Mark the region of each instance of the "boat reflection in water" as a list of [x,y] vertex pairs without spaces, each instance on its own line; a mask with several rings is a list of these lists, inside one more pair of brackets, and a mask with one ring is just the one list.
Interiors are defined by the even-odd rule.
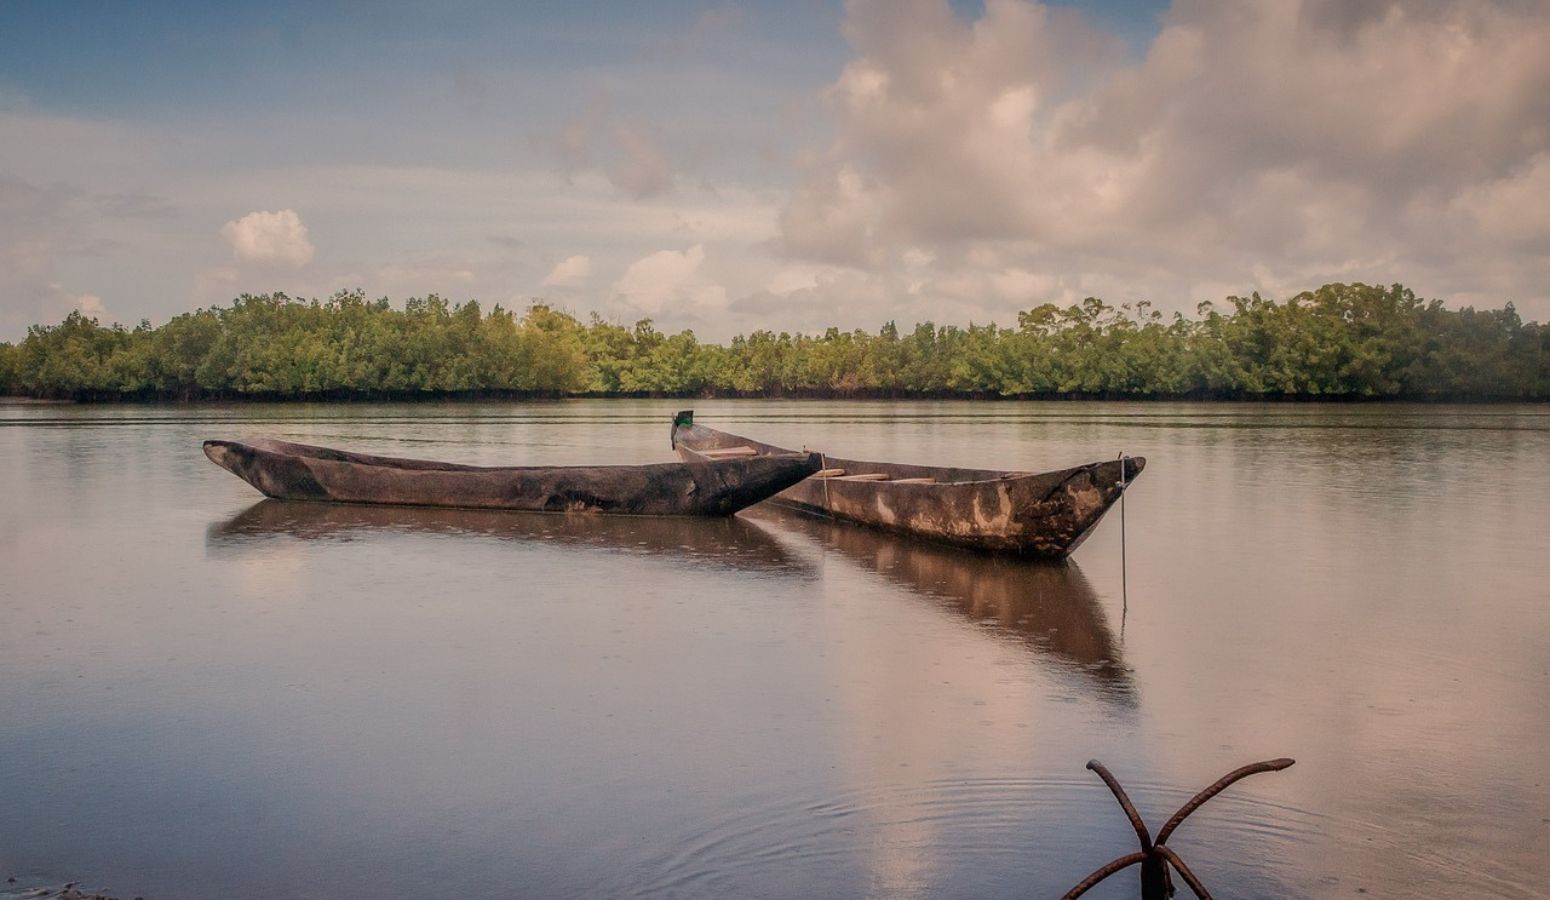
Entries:
[[238,552],[255,542],[279,536],[305,540],[356,540],[375,534],[465,535],[654,556],[671,555],[700,564],[773,575],[811,579],[821,577],[822,555],[831,552],[967,619],[1028,644],[1047,662],[1080,674],[1084,684],[1114,698],[1129,699],[1134,688],[1093,587],[1075,564],[982,554],[805,516],[763,513],[722,518],[576,515],[487,510],[358,505],[265,499],[207,530],[207,548],[214,553]]
[[382,533],[479,536],[485,538],[586,547],[646,556],[669,555],[686,557],[696,562],[745,570],[815,577],[817,572],[761,528],[738,517],[663,517],[541,513],[513,511],[339,504],[264,499],[226,521],[211,525],[207,532],[207,548],[217,552],[234,551],[254,541],[280,535],[305,540],[351,540]]
[[1075,563],[986,554],[892,535],[851,524],[802,515],[758,511],[744,516],[778,532],[787,532],[869,570],[976,623],[988,625],[1001,634],[1026,642],[1043,659],[1075,673],[1110,699],[1132,702],[1134,686],[1129,670],[1122,664],[1120,644],[1111,630],[1095,589]]

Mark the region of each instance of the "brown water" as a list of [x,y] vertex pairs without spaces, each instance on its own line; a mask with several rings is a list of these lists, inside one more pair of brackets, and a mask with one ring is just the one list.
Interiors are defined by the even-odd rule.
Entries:
[[[1550,407],[1481,407],[701,402],[699,420],[778,443],[924,463],[1044,470],[1128,452],[1150,460],[1127,500],[1128,609],[1123,605],[1119,518],[1111,515],[1065,567],[988,559],[777,513],[720,521],[596,519],[269,503],[201,456],[200,439],[249,433],[465,462],[642,462],[667,460],[670,401],[434,406],[128,407],[0,406],[0,873],[25,886],[78,881],[144,897],[1054,897],[1135,841],[1118,809],[1084,762],[1106,760],[1156,827],[1192,791],[1245,761],[1289,755],[1296,767],[1245,781],[1194,816],[1171,842],[1219,897],[1543,897],[1550,888]],[[1129,874],[1088,896],[1135,897]]]

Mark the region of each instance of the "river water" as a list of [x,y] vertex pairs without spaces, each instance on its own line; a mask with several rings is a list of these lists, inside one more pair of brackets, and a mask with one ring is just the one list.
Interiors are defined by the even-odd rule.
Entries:
[[[482,464],[663,462],[673,401],[402,406],[0,406],[0,880],[0,893],[73,881],[147,899],[324,897],[1055,897],[1135,841],[1116,803],[1084,764],[1095,756],[1111,766],[1154,829],[1194,791],[1243,762],[1290,755],[1294,768],[1245,780],[1194,815],[1170,842],[1218,897],[1547,897],[1550,887],[1550,408],[1155,404],[699,402],[699,421],[773,442],[877,459],[1043,470],[1131,452],[1150,461],[1126,499],[1123,570],[1120,517],[1112,513],[1065,566],[996,560],[773,512],[715,521],[588,518],[289,504],[267,501],[201,456],[201,438],[250,434]],[[1136,897],[1134,869],[1087,896]]]

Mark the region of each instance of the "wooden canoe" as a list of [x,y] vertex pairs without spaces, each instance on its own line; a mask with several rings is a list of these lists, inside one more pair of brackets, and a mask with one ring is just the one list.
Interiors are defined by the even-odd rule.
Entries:
[[[855,460],[823,455],[823,471],[773,496],[769,502],[778,506],[978,550],[1055,558],[1068,556],[1090,534],[1104,514],[1145,466],[1144,457],[1129,457],[1041,473],[926,466]],[[673,420],[672,445],[685,461],[751,460],[794,452],[694,423],[692,411],[683,411]]]
[[241,441],[212,440],[204,442],[204,453],[212,460],[271,498],[412,506],[653,515],[729,515],[802,480],[820,468],[818,454],[772,454],[753,459],[683,462],[633,466],[489,467],[369,455],[263,438]]

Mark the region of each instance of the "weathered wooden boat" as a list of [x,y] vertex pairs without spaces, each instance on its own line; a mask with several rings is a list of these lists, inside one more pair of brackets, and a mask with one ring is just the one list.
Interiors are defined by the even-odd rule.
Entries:
[[632,466],[490,467],[371,455],[263,438],[242,441],[210,440],[203,445],[206,456],[271,498],[412,506],[653,515],[730,515],[804,479],[821,468],[818,454],[775,453],[754,458],[695,461]]
[[[825,455],[821,472],[769,498],[772,505],[979,550],[1058,558],[1067,556],[1090,534],[1104,514],[1146,465],[1143,457],[1129,457],[1041,473],[928,466],[854,460]],[[673,423],[672,446],[685,461],[750,460],[788,454],[792,451],[694,423],[692,410],[679,412]]]

